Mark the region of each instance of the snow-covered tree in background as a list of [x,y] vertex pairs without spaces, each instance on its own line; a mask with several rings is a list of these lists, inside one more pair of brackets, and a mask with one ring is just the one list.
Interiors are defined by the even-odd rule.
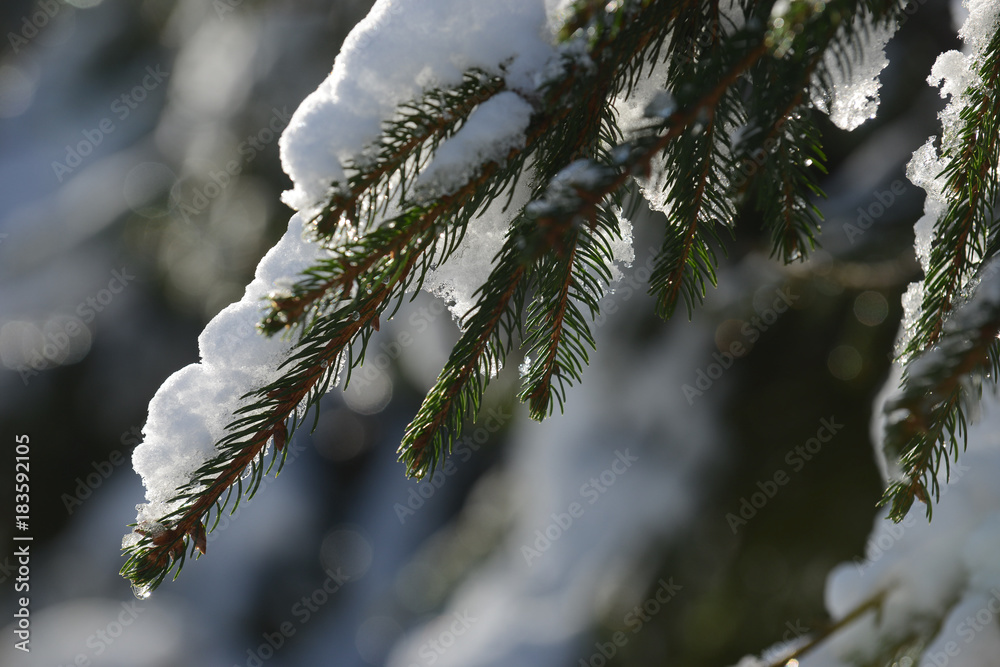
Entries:
[[[582,380],[600,300],[633,257],[627,211],[636,191],[665,216],[663,239],[648,283],[659,315],[670,318],[681,300],[690,313],[716,279],[716,259],[742,210],[755,207],[764,221],[772,254],[784,263],[805,259],[814,245],[819,216],[814,204],[824,160],[814,113],[824,111],[842,128],[853,129],[875,114],[884,43],[920,4],[881,0],[743,2],[642,0],[606,2],[379,2],[347,40],[329,78],[298,109],[281,141],[284,165],[294,185],[283,200],[296,211],[282,240],[263,258],[242,300],[221,311],[199,338],[201,361],[176,372],[154,397],[134,463],[148,490],[133,532],[126,536],[124,574],[143,597],[206,545],[206,530],[284,460],[288,437],[331,386],[348,384],[373,332],[421,287],[445,299],[461,326],[461,339],[404,435],[398,452],[410,475],[432,472],[480,405],[485,388],[515,345],[526,351],[520,397],[539,421],[564,403],[567,387]],[[1000,151],[1000,36],[996,3],[974,2],[962,33],[968,50],[942,54],[930,75],[952,99],[942,116],[942,134],[915,154],[908,175],[929,193],[916,240],[926,279],[908,291],[899,359],[908,368],[886,405],[887,503],[891,518],[902,521],[917,498],[931,511],[967,433],[965,416],[979,400],[983,378],[996,375],[1000,301],[993,216]],[[923,651],[956,605],[974,604],[961,591],[992,581],[975,567],[988,559],[967,557],[967,575],[938,580],[936,595],[892,597],[920,578],[892,568],[895,557],[879,565],[887,573],[852,586],[834,576],[829,605],[836,626],[816,637],[832,660],[876,664]],[[981,556],[997,535],[972,522],[965,534]],[[811,641],[775,652],[782,660],[818,645]],[[956,493],[942,500],[942,512],[961,503]],[[988,524],[995,502],[978,513]]]

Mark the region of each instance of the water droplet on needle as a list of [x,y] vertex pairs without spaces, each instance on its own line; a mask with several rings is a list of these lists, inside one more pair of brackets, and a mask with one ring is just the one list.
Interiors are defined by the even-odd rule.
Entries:
[[139,586],[135,584],[131,584],[132,591],[136,598],[140,600],[144,600],[150,597],[151,593],[151,588],[148,584],[143,586]]

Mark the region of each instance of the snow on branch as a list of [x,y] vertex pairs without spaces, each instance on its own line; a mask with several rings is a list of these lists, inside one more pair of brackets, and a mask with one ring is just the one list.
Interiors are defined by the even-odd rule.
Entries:
[[998,242],[993,214],[1000,182],[1000,103],[995,93],[1000,83],[1000,5],[983,1],[970,3],[970,14],[959,33],[967,43],[968,53],[949,52],[939,55],[927,82],[941,85],[941,96],[952,98],[940,115],[943,132],[939,150],[933,137],[914,154],[907,171],[909,178],[927,192],[923,217],[915,225],[915,248],[925,275],[923,281],[911,285],[903,300],[904,318],[898,349],[907,369],[901,396],[891,409],[900,408],[902,413],[890,422],[887,440],[890,454],[899,456],[904,479],[893,481],[882,501],[891,504],[891,517],[900,521],[916,498],[926,503],[930,515],[930,500],[940,494],[936,475],[941,462],[956,457],[964,444],[969,410],[974,410],[979,397],[982,373],[992,359],[995,380],[997,316],[995,300]]

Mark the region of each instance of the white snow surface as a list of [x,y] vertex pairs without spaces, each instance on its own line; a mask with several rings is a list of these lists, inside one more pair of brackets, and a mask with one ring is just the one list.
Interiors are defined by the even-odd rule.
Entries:
[[[941,149],[935,147],[936,137],[930,137],[926,143],[915,152],[907,167],[907,176],[909,180],[926,191],[924,214],[915,225],[915,248],[925,275],[929,271],[930,251],[935,225],[948,210],[944,192],[945,180],[940,175],[946,164],[942,156],[947,151],[956,148],[961,110],[966,103],[965,90],[979,81],[975,65],[982,60],[984,49],[1000,21],[1000,4],[991,0],[971,0],[962,4],[970,11],[958,32],[965,42],[965,52],[947,51],[938,56],[927,79],[929,85],[940,87],[941,98],[950,98],[949,104],[939,114],[942,126]],[[896,345],[897,352],[906,347],[921,311],[922,287],[919,283],[912,283],[903,300],[904,314],[900,337]]]
[[211,320],[199,338],[201,360],[177,371],[164,382],[150,402],[147,421],[143,429],[144,441],[133,451],[133,466],[145,484],[147,503],[139,506],[138,521],[154,523],[175,507],[170,500],[198,467],[214,455],[216,442],[223,437],[236,409],[242,404],[241,396],[276,378],[278,364],[292,344],[278,336],[269,338],[257,333],[256,326],[262,316],[266,297],[271,290],[290,281],[320,257],[321,247],[304,240],[301,217],[297,214],[292,217],[285,235],[263,258],[257,268],[255,278],[247,287],[242,300],[227,307]]
[[456,320],[460,322],[476,303],[476,291],[487,279],[493,267],[493,259],[502,248],[510,222],[514,219],[517,213],[531,198],[530,178],[521,178],[515,186],[510,206],[505,208],[508,196],[506,192],[489,204],[483,213],[469,222],[464,240],[446,262],[428,272],[422,288],[443,300]]
[[[648,75],[637,82],[630,95],[617,97],[613,103],[618,119],[618,124],[627,140],[631,140],[636,134],[652,122],[646,114],[647,109],[659,98],[659,111],[666,111],[663,104],[671,95],[665,88],[668,67],[666,63],[647,63]],[[637,175],[633,177],[637,184],[643,197],[653,210],[664,212],[668,209],[669,183],[669,173],[666,159],[659,152],[651,161],[648,175]]]
[[[924,205],[924,213],[914,225],[914,245],[917,257],[925,275],[929,272],[931,248],[936,222],[947,211],[947,204],[944,193],[945,180],[940,174],[945,165],[934,145],[936,138],[932,136],[916,151],[907,166],[906,174],[908,179],[927,193]],[[911,282],[902,298],[903,318],[899,336],[895,346],[895,354],[900,355],[911,339],[921,311],[924,291],[922,281]]]
[[[888,63],[884,48],[895,32],[895,27],[869,26],[861,56],[851,53],[849,70],[842,69],[834,53],[828,52],[825,59],[833,84],[832,94],[828,100],[818,95],[816,101],[817,107],[829,115],[834,124],[845,130],[853,130],[876,115],[879,103],[879,75]],[[864,31],[863,19],[857,19],[856,31]]]
[[500,162],[510,150],[525,147],[525,131],[529,124],[532,111],[531,105],[514,92],[504,91],[484,102],[475,109],[458,132],[440,145],[430,164],[417,178],[417,189],[430,199],[451,194],[467,183],[478,165],[491,161]]
[[981,54],[988,44],[1000,21],[1000,6],[993,0],[968,0],[961,3],[969,11],[968,15],[959,31],[959,35],[970,48],[971,52],[975,54]]
[[553,55],[545,3],[541,0],[512,0],[500,3],[483,0],[438,0],[434,2],[407,2],[378,0],[366,18],[351,31],[338,55],[331,74],[297,109],[280,141],[283,167],[293,182],[293,188],[283,195],[283,201],[294,209],[308,211],[322,203],[332,182],[345,180],[343,163],[358,155],[379,136],[382,121],[391,118],[400,103],[417,98],[424,89],[458,85],[467,69],[476,67],[505,77],[509,89],[529,93],[535,88],[534,74],[540,71]]

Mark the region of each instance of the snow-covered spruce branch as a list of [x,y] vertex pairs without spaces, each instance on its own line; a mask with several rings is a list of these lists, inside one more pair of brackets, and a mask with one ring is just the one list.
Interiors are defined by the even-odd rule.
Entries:
[[[944,324],[963,290],[967,288],[981,263],[995,254],[997,242],[993,211],[997,201],[998,167],[1000,160],[1000,101],[995,93],[1000,87],[1000,32],[994,32],[987,45],[968,59],[955,51],[945,54],[936,64],[931,77],[955,77],[943,93],[952,95],[952,102],[942,115],[943,129],[941,158],[932,165],[926,165],[917,177],[925,181],[933,210],[928,206],[927,215],[933,215],[933,236],[924,284],[921,312],[913,327],[914,331],[905,352],[911,355],[928,348],[938,340]],[[923,150],[933,152],[933,138]],[[939,169],[941,173],[926,173],[931,168]]]
[[[814,191],[809,160],[822,158],[809,124],[810,100],[833,94],[826,82],[830,55],[857,49],[869,26],[892,22],[900,8],[892,1],[785,2],[772,13],[770,4],[651,0],[574,3],[556,31],[548,28],[542,2],[525,0],[510,5],[480,2],[393,5],[380,3],[348,39],[328,81],[301,105],[282,140],[283,159],[295,185],[284,200],[299,210],[282,241],[265,257],[243,300],[220,313],[199,339],[203,360],[170,377],[154,398],[134,466],[144,477],[149,503],[141,507],[135,531],[122,544],[129,558],[121,572],[145,595],[196,551],[203,553],[212,516],[226,510],[232,495],[252,494],[264,474],[283,462],[287,438],[324,393],[363,361],[368,339],[412,291],[440,278],[458,255],[490,247],[480,229],[491,228],[502,240],[452,294],[464,332],[403,438],[399,454],[410,474],[424,476],[445,456],[464,422],[476,414],[486,385],[513,346],[523,340],[530,354],[521,394],[535,419],[549,415],[570,384],[579,381],[593,340],[587,322],[613,277],[612,261],[626,256],[627,229],[616,208],[632,183],[660,169],[668,232],[649,285],[666,317],[682,295],[692,308],[715,278],[715,224],[730,229],[740,197],[727,176],[734,164],[770,138],[781,144],[757,176],[769,179],[779,172],[783,204],[776,210],[757,200],[774,234],[774,252],[787,261],[805,252],[813,240],[807,204]],[[636,97],[646,117],[624,132],[620,104]],[[427,62],[410,62],[400,44],[410,44],[420,25]],[[466,35],[434,31],[457,11],[469,16]],[[257,323],[269,338],[242,335],[249,323]],[[734,147],[731,137],[739,131],[745,140]],[[380,81],[371,92],[360,81]]]
[[[964,449],[967,414],[979,401],[981,377],[989,355],[995,355],[996,327],[991,292],[997,265],[984,268],[1000,249],[994,215],[1000,178],[1000,105],[996,92],[1000,83],[1000,26],[996,7],[987,2],[976,3],[960,33],[969,47],[967,56],[954,51],[939,55],[928,81],[943,83],[941,94],[953,98],[941,115],[943,130],[940,153],[935,149],[933,136],[914,156],[908,168],[909,179],[926,190],[925,215],[916,223],[916,247],[924,272],[924,281],[912,285],[904,300],[906,314],[899,355],[906,365],[900,396],[886,405],[888,410],[901,410],[890,419],[885,442],[892,460],[899,456],[902,478],[891,483],[881,501],[891,505],[890,517],[901,521],[916,498],[927,505],[928,518],[932,511],[931,501],[939,496],[938,468]],[[971,303],[962,304],[979,279],[979,288]]]
[[[439,114],[458,120],[474,106],[479,111],[502,91],[498,80],[475,71],[465,74],[466,95],[446,94],[436,89],[417,102],[406,102],[402,117],[389,121],[379,142],[367,150],[369,157],[348,160],[352,174],[346,187],[334,183],[333,195],[314,220],[314,234],[335,251],[304,271],[305,277],[284,294],[273,294],[262,327],[268,334],[295,327],[301,337],[284,366],[295,366],[272,384],[243,396],[251,402],[238,409],[244,416],[225,427],[230,432],[218,444],[217,453],[193,472],[191,480],[177,487],[179,492],[164,503],[170,509],[161,516],[144,508],[136,531],[124,544],[130,557],[122,571],[143,593],[158,585],[175,564],[178,571],[184,562],[186,542],[202,549],[205,523],[212,508],[222,512],[234,483],[242,494],[241,472],[249,465],[258,482],[264,449],[274,429],[315,403],[343,366],[349,369],[363,357],[365,344],[393,297],[401,301],[413,278],[412,269],[418,266],[421,281],[436,259],[443,261],[456,247],[470,218],[508,189],[510,179],[520,173],[525,153],[515,142],[506,156],[491,156],[476,178],[442,195],[436,201],[407,204],[406,193],[427,170],[419,155],[450,136],[456,124],[435,121]],[[630,24],[631,30],[602,31],[606,38],[590,45],[591,54],[608,53],[611,67],[574,67],[573,55],[559,56],[561,73],[543,88],[553,100],[548,114],[537,114],[528,136],[537,142],[546,137],[551,145],[560,148],[577,128],[566,120],[576,107],[565,99],[570,88],[592,86],[595,72],[607,79],[616,75],[629,50],[605,50],[607,38],[633,39],[636,60],[673,10],[661,3]],[[386,211],[390,199],[407,211],[373,227],[373,214]],[[423,447],[416,447],[414,458],[417,473],[434,464],[421,465]],[[530,109],[521,97],[509,93],[507,105]],[[604,100],[593,107],[605,111]],[[546,135],[563,132],[554,140]],[[502,315],[503,305],[493,309]]]
[[936,345],[911,360],[900,390],[885,406],[888,417],[885,447],[891,461],[898,461],[902,478],[891,483],[885,493],[884,502],[891,502],[890,517],[898,521],[905,517],[915,498],[926,504],[928,516],[932,513],[933,504],[928,499],[940,497],[939,470],[943,461],[947,470],[950,459],[958,457],[960,441],[964,449],[967,433],[966,412],[975,413],[986,377],[994,385],[1000,366],[998,335],[1000,331],[1000,259],[993,259],[985,268],[972,297],[955,311],[943,325]]
[[382,140],[359,157],[346,161],[345,170],[351,174],[346,183],[336,185],[329,202],[313,222],[317,236],[328,240],[343,221],[363,230],[377,223],[379,215],[385,215],[393,195],[403,200],[418,174],[426,168],[441,142],[452,136],[466,121],[473,110],[505,89],[506,83],[503,78],[478,69],[463,73],[464,83],[452,89],[433,89],[424,93],[419,102],[406,103],[400,106],[397,117],[383,124]]

